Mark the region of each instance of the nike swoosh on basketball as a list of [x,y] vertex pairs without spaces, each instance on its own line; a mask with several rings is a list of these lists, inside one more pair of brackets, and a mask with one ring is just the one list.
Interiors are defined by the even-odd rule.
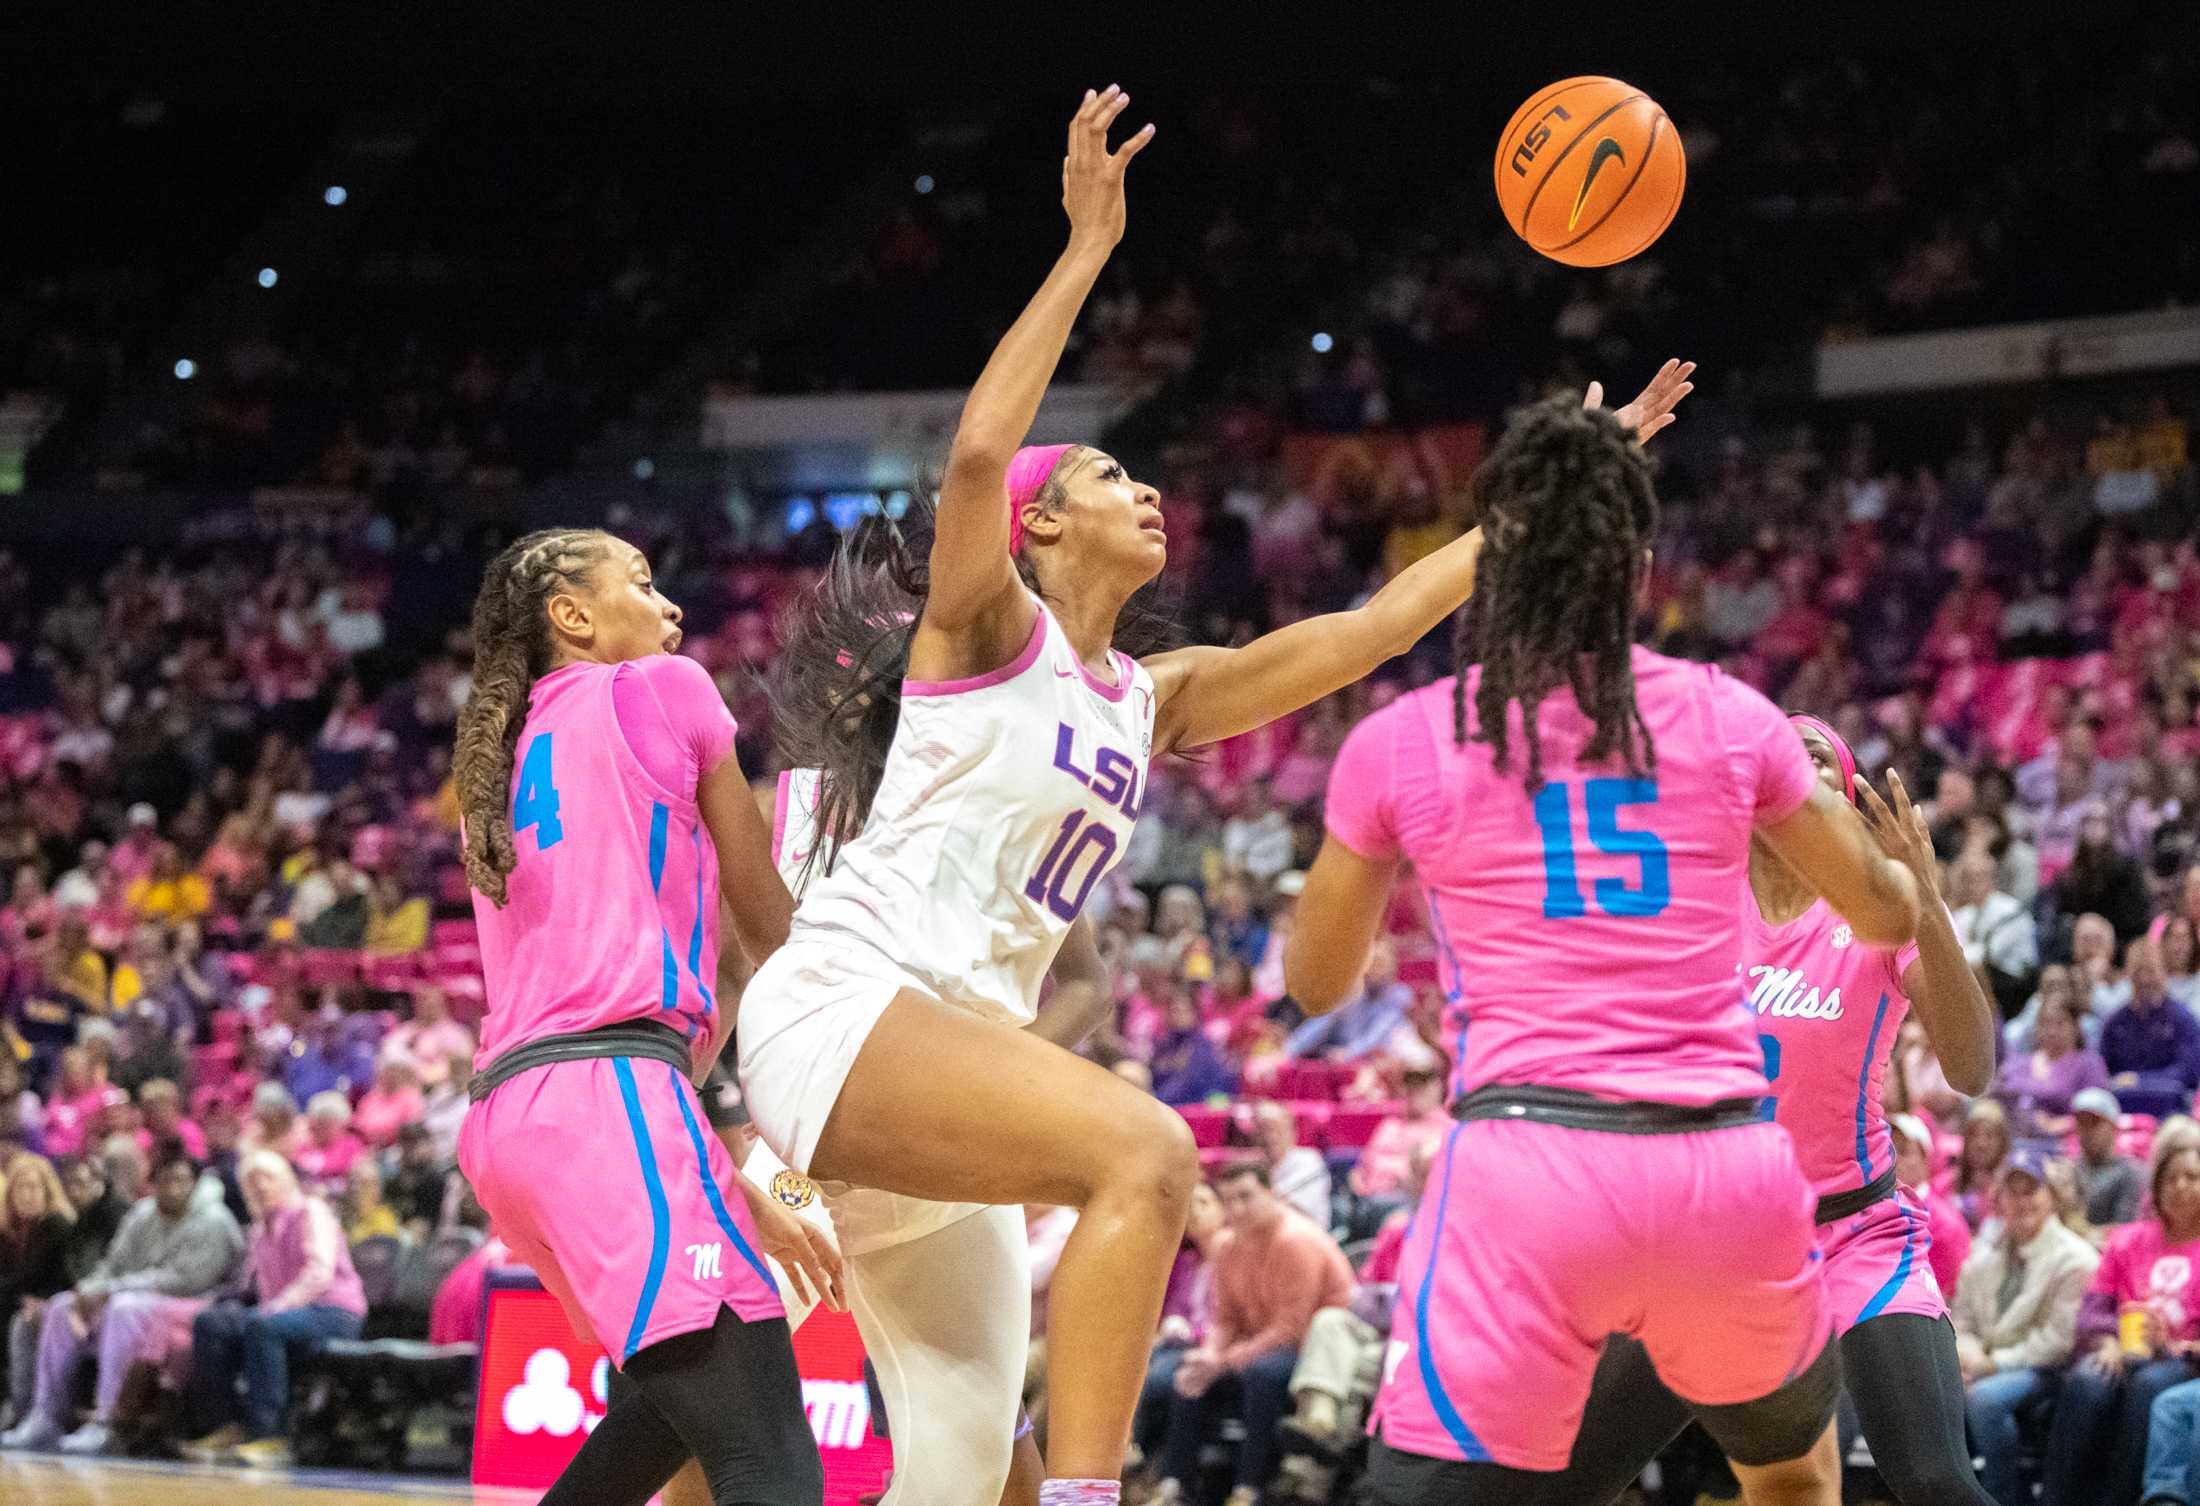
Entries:
[[1625,166],[1623,150],[1614,138],[1602,138],[1594,150],[1568,220],[1567,227],[1569,231],[1575,228],[1591,187],[1606,160],[1617,159]]

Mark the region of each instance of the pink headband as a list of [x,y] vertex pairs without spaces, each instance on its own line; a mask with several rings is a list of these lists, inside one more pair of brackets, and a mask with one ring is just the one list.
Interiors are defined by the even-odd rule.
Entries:
[[1036,498],[1064,454],[1075,446],[1070,444],[1022,447],[1011,458],[1006,474],[1009,515],[1009,550],[1012,555],[1020,550],[1025,531],[1021,516],[1021,509]]
[[1853,753],[1841,735],[1829,724],[1816,716],[1792,713],[1789,720],[1800,728],[1809,728],[1824,737],[1834,751],[1841,773],[1841,788],[1844,798],[1854,801],[1855,795],[1856,763]]

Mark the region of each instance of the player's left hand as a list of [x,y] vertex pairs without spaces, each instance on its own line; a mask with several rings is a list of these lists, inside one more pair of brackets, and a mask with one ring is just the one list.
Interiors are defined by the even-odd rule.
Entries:
[[1918,884],[1921,898],[1930,902],[1938,899],[1938,861],[1930,831],[1922,810],[1912,805],[1898,771],[1888,770],[1887,779],[1893,804],[1892,810],[1865,778],[1858,777],[1859,803],[1868,824],[1887,856],[1906,867]]
[[[1639,446],[1675,421],[1674,409],[1693,388],[1690,378],[1696,367],[1695,363],[1668,359],[1635,400],[1615,411],[1615,418],[1634,435]],[[1602,407],[1604,394],[1601,382],[1591,381],[1585,394],[1584,408]]]
[[750,1200],[762,1252],[780,1265],[799,1295],[837,1311],[846,1311],[843,1257],[828,1235],[767,1194]]

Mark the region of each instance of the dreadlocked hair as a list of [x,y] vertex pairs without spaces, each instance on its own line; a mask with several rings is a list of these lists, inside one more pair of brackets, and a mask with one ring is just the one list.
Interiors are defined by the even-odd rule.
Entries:
[[499,907],[505,903],[507,878],[517,862],[510,806],[517,743],[528,714],[532,684],[550,670],[554,646],[545,605],[558,592],[586,589],[593,568],[604,559],[609,536],[597,530],[555,529],[530,532],[503,549],[488,565],[471,614],[474,660],[470,693],[457,721],[453,774],[462,820],[462,853],[469,884]]
[[1656,772],[1655,748],[1636,701],[1632,662],[1637,570],[1656,527],[1657,507],[1648,461],[1613,414],[1558,396],[1517,410],[1476,482],[1485,535],[1474,595],[1455,623],[1455,740],[1469,741],[1465,668],[1480,658],[1473,740],[1491,744],[1498,769],[1510,770],[1509,704],[1519,702],[1527,748],[1524,784],[1532,794],[1544,784],[1538,711],[1547,694],[1565,687],[1594,729],[1581,755],[1583,763],[1619,756],[1631,777]]
[[[819,839],[807,861],[830,872],[843,843],[863,829],[896,732],[913,636],[929,592],[929,565],[935,488],[926,486],[900,524],[887,519],[868,520],[845,537],[822,577],[791,606],[779,622],[779,652],[767,681],[777,757],[786,768],[817,768],[821,773],[816,818]],[[1115,645],[1135,659],[1165,650],[1181,641],[1172,614],[1157,605],[1155,586],[1134,595],[1119,617]],[[1029,559],[1019,554],[1015,562],[1021,579],[1035,595],[1046,597]],[[1036,498],[1047,511],[1061,505],[1064,493],[1051,477]]]

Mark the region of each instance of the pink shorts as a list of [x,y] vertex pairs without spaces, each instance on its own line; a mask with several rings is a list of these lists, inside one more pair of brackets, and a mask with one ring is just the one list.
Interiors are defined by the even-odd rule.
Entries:
[[778,1317],[784,1310],[726,1151],[704,1124],[693,1088],[671,1064],[652,1059],[597,1058],[542,1067],[513,1077],[468,1111],[459,1142],[459,1163],[501,1238],[538,1273],[579,1331],[600,1341],[618,1364],[660,1340],[710,1327],[725,1306],[746,1322]]
[[1832,1338],[1812,1220],[1814,1204],[1786,1131],[1772,1124],[1669,1135],[1629,1135],[1484,1119],[1453,1128],[1406,1240],[1384,1383],[1375,1407],[1375,1428],[1391,1447],[1413,1454],[1548,1472],[1565,1468],[1605,1338],[1618,1332],[1641,1339],[1662,1380],[1685,1401],[1723,1406],[1764,1398],[1808,1366]]
[[1886,1314],[1915,1314],[1938,1318],[1948,1313],[1929,1264],[1930,1236],[1927,1212],[1906,1192],[1899,1190],[1853,1216],[1818,1227],[1818,1239],[1828,1300],[1836,1333],[1844,1333],[1866,1319]]

